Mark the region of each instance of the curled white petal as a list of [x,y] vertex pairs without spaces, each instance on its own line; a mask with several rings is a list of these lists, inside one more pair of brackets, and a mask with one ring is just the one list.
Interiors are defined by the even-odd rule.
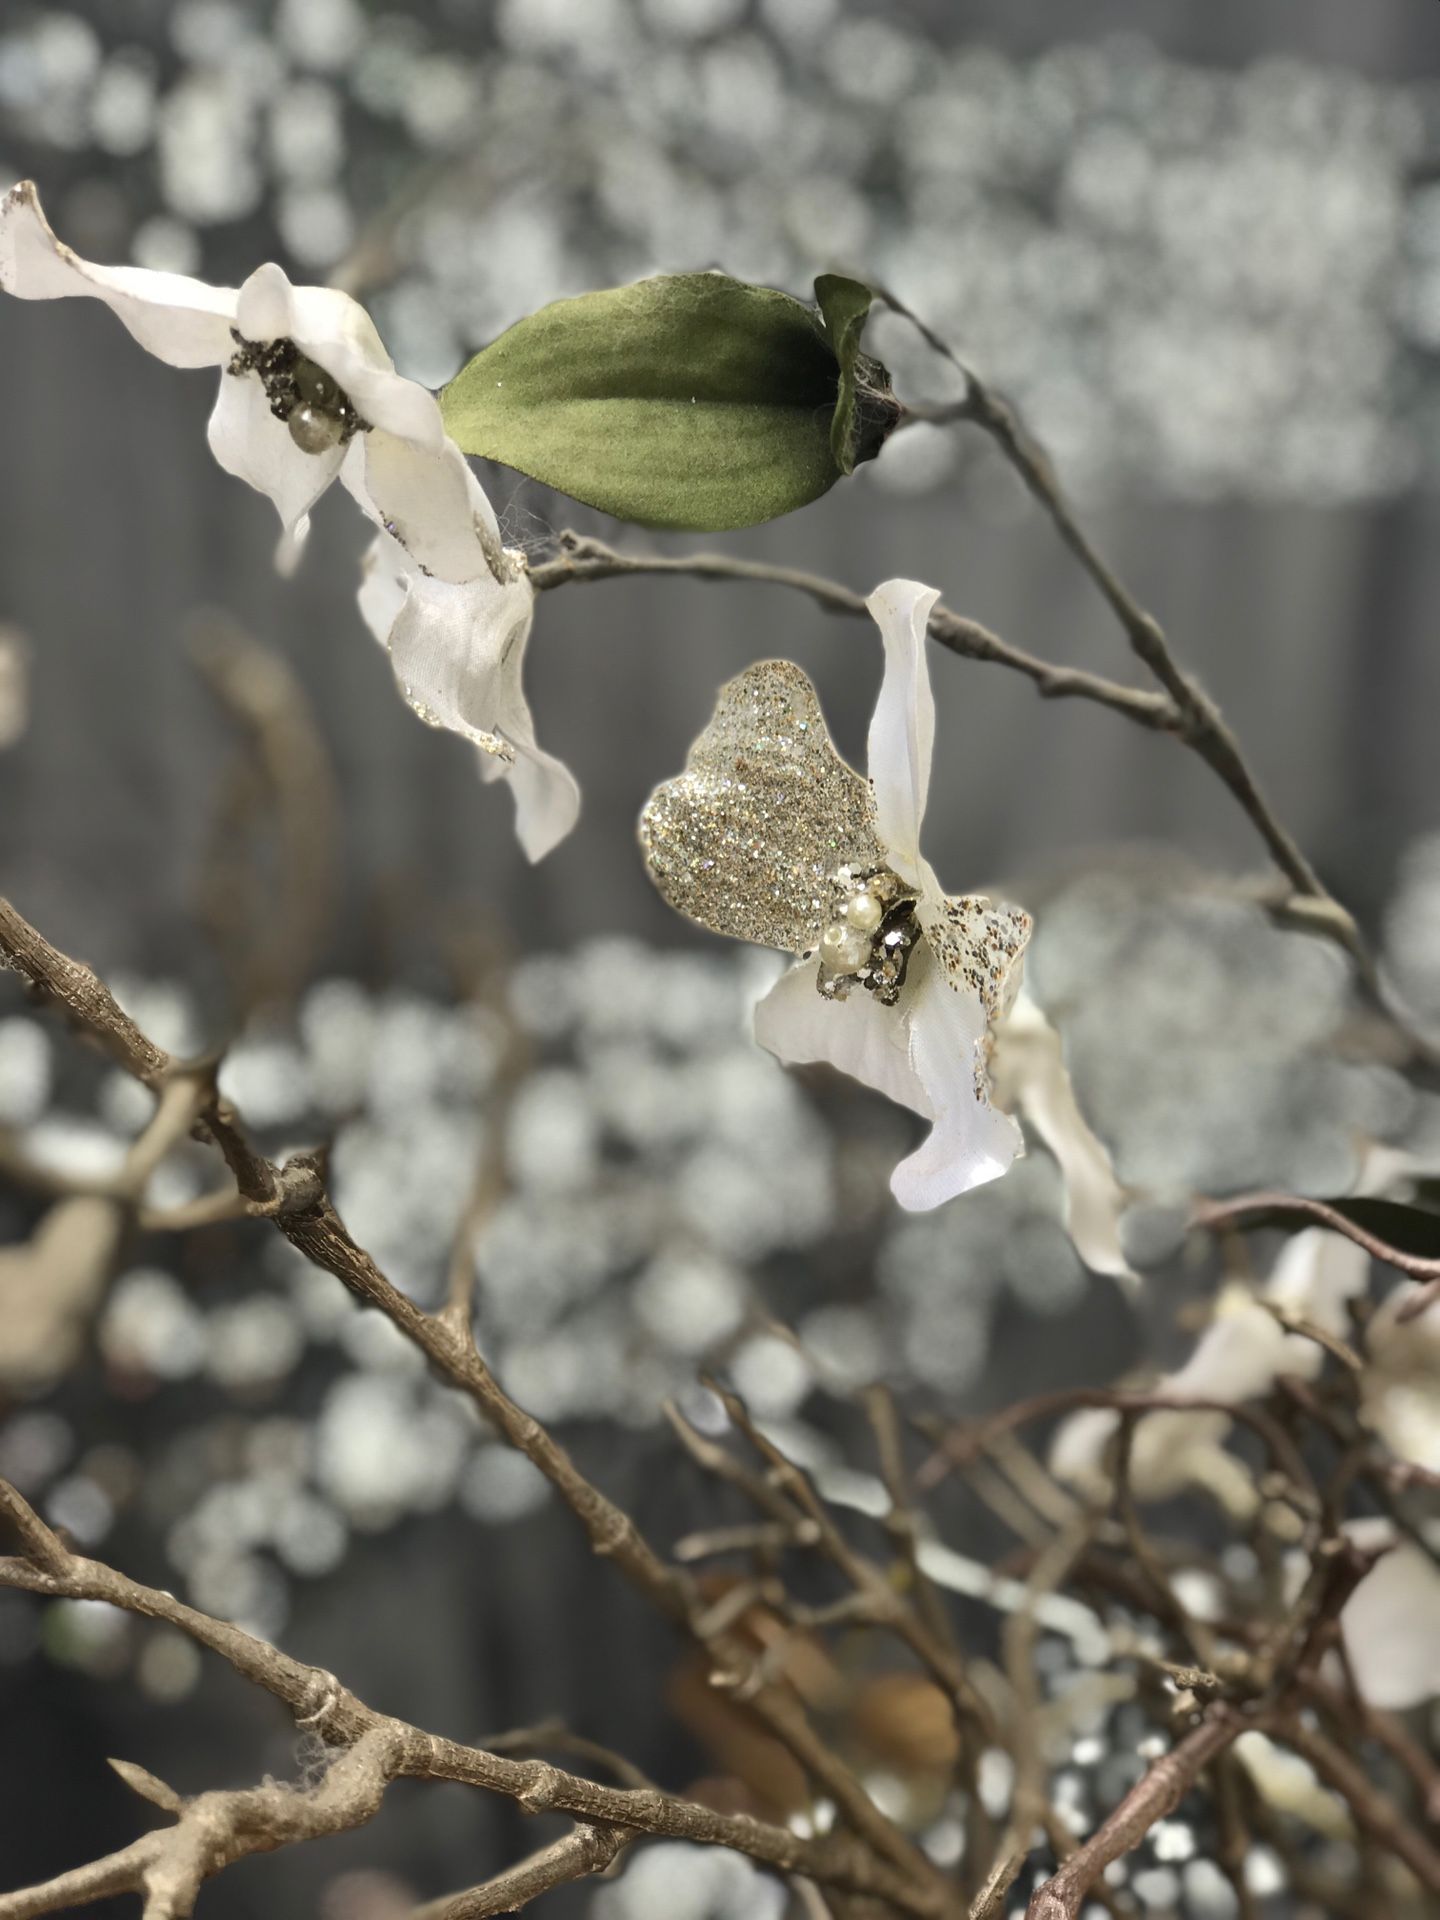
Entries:
[[787,1064],[829,1064],[931,1121],[931,1132],[919,1148],[896,1168],[890,1186],[901,1206],[926,1211],[1005,1172],[1022,1145],[1016,1124],[977,1094],[977,1072],[983,1073],[984,1010],[954,991],[923,947],[913,964],[905,1001],[900,1008],[886,1008],[870,993],[857,986],[844,1001],[825,999],[817,990],[818,964],[808,961],[788,971],[756,1008],[755,1030],[758,1041]]
[[1093,1272],[1104,1273],[1138,1285],[1121,1246],[1120,1227],[1128,1197],[1117,1179],[1110,1154],[1082,1114],[1064,1059],[1060,1035],[1023,988],[999,1032],[994,1057],[996,1096],[1009,1111],[1018,1109],[1055,1159],[1063,1181],[1066,1230],[1085,1263]]
[[930,778],[935,732],[935,711],[926,655],[926,634],[929,615],[939,597],[938,592],[912,580],[896,579],[880,585],[866,603],[880,630],[884,647],[884,674],[868,736],[868,771],[874,792],[878,833],[889,853],[892,869],[913,886],[925,886],[932,879],[921,857],[919,841]]
[[483,777],[509,779],[515,797],[517,835],[529,859],[538,861],[571,831],[579,814],[579,790],[567,768],[537,745],[522,679],[524,654],[533,615],[533,590],[519,569],[502,585],[489,572],[461,584],[423,574],[390,536],[381,534],[367,556],[359,603],[367,624],[388,650],[400,689],[416,713],[429,724],[461,735],[480,749]]
[[235,320],[237,295],[233,289],[213,287],[186,276],[130,267],[103,267],[85,261],[56,237],[45,218],[34,184],[24,180],[9,190],[0,203],[0,290],[26,300],[92,296],[106,304],[147,351],[171,365],[190,368],[223,365],[235,348],[230,332]]
[[912,1062],[905,1023],[896,1010],[882,1007],[870,993],[858,988],[843,1001],[826,1000],[818,990],[818,962],[808,961],[789,969],[755,1008],[755,1034],[759,1043],[788,1065],[827,1064],[925,1117],[929,1115],[928,1099]]
[[377,429],[353,442],[341,473],[343,482],[372,520],[404,549],[410,560],[441,580],[459,584],[485,576],[505,578],[511,569],[503,559],[498,525],[491,504],[458,447],[446,438],[436,452]]
[[1024,1147],[1017,1122],[993,1106],[988,1096],[988,1016],[977,996],[956,990],[937,963],[925,964],[923,955],[906,1013],[912,1063],[925,1093],[932,1130],[921,1146],[895,1169],[890,1186],[895,1197],[907,1210],[927,1210],[1004,1174]]

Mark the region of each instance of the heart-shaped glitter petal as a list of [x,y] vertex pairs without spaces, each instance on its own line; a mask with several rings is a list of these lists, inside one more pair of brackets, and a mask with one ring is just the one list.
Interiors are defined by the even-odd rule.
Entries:
[[811,681],[795,664],[783,660],[755,664],[722,688],[713,717],[690,751],[683,774],[657,788],[640,817],[640,839],[651,875],[666,902],[711,931],[799,955],[813,948],[835,904],[834,874],[843,866],[866,872],[886,864],[877,836],[870,785],[841,759],[830,740]]

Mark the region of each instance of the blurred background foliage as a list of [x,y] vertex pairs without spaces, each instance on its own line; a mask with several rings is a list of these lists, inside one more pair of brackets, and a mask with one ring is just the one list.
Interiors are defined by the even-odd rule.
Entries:
[[[586,800],[580,831],[536,871],[520,862],[503,790],[479,788],[468,750],[414,723],[352,606],[360,531],[327,501],[298,579],[273,576],[270,508],[212,467],[202,437],[210,384],[151,364],[105,315],[79,302],[0,310],[6,448],[0,478],[0,870],[5,890],[56,942],[95,961],[158,1041],[185,1050],[233,1039],[224,1081],[274,1149],[331,1138],[337,1204],[397,1282],[433,1303],[474,1222],[481,1341],[509,1387],[662,1539],[713,1518],[658,1411],[671,1393],[704,1425],[697,1366],[723,1365],[763,1419],[843,1490],[856,1387],[884,1374],[921,1407],[951,1412],[1177,1355],[1215,1269],[1176,1245],[1166,1205],[1194,1189],[1344,1190],[1375,1142],[1434,1160],[1440,1113],[1379,1048],[1332,949],[1271,925],[1239,880],[1258,862],[1248,827],[1198,763],[1107,713],[1045,702],[992,667],[937,660],[941,742],[927,833],[947,885],[1005,888],[1037,914],[1031,985],[1063,1030],[1078,1089],[1124,1180],[1146,1194],[1131,1243],[1165,1278],[1137,1299],[1084,1269],[1061,1226],[1055,1167],[1039,1150],[1001,1183],[922,1220],[896,1217],[884,1181],[911,1122],[858,1089],[784,1076],[743,1031],[765,958],[724,950],[666,914],[642,876],[630,824],[740,665],[784,652],[815,675],[841,745],[858,751],[878,664],[861,635],[764,589],[644,580],[569,588],[540,602],[529,679],[542,739],[577,769]],[[0,176],[37,178],[57,230],[84,254],[236,281],[263,257],[362,298],[403,371],[437,384],[501,328],[551,298],[669,268],[712,266],[801,293],[827,268],[883,279],[1020,402],[1120,566],[1230,713],[1285,816],[1425,1018],[1440,1026],[1440,794],[1434,776],[1440,383],[1440,13],[1402,0],[869,4],[845,0],[436,0],[398,11],[348,0],[114,0],[6,11],[0,23]],[[673,1782],[749,1768],[632,1598],[585,1554],[529,1469],[458,1411],[393,1335],[254,1227],[136,1238],[103,1300],[79,1299],[68,1336],[0,1379],[0,1467],[81,1542],[341,1673],[375,1704],[468,1736],[558,1713]],[[133,1808],[101,1757],[132,1753],[187,1790],[294,1768],[264,1711],[166,1630],[0,1594],[0,1722],[29,1728],[25,1754],[0,1747],[0,1863],[16,1883],[131,1835]],[[803,514],[716,544],[869,585],[910,572],[1018,643],[1067,662],[1120,665],[1105,613],[979,437],[919,428]],[[237,1869],[205,1896],[217,1917],[279,1909],[378,1920],[490,1868],[519,1833],[511,1812],[430,1790],[348,1840]],[[65,1187],[118,1166],[146,1103],[0,986],[0,1226],[18,1249]],[[650,1848],[616,1886],[554,1898],[613,1920],[766,1915],[774,1894],[742,1864]],[[277,787],[259,734],[214,668],[217,606],[275,654],[297,728]],[[1169,1836],[1132,1885],[1142,1912],[1226,1913],[1198,1843]],[[613,526],[498,468],[485,475],[510,541],[540,554],[559,528]],[[915,1773],[916,1716],[855,1709],[844,1732],[876,1770]],[[908,398],[949,397],[954,376],[883,318],[870,338]],[[983,1559],[996,1529],[957,1489],[939,1513],[946,1535]],[[1100,1716],[1078,1775],[1114,1765],[1134,1733]],[[205,1172],[180,1157],[165,1201],[194,1198]],[[1047,1638],[1057,1688],[1079,1656]]]

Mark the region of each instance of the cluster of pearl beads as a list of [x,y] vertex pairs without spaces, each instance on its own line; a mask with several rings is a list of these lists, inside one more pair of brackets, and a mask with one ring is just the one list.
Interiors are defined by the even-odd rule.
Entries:
[[836,916],[823,928],[816,951],[820,964],[818,988],[825,998],[844,999],[856,979],[889,1005],[897,998],[910,951],[919,935],[913,916],[913,897],[895,875],[885,870],[857,875],[843,868],[835,877],[840,900]]
[[273,414],[285,423],[295,445],[305,454],[320,455],[348,441],[356,432],[366,430],[367,423],[361,419],[348,396],[325,370],[299,351],[292,340],[280,339],[263,345],[246,341],[236,333],[237,351],[228,364],[228,371],[235,376],[253,372],[260,378]]

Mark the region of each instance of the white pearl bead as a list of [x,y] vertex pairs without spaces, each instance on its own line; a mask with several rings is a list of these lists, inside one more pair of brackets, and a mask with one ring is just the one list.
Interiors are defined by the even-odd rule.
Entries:
[[825,965],[842,972],[852,972],[864,965],[869,956],[870,942],[868,938],[839,922],[833,922],[825,928],[820,941],[821,958]]
[[317,455],[328,451],[338,444],[343,430],[341,421],[334,415],[308,404],[301,404],[291,412],[287,423],[292,440],[303,453]]
[[859,891],[850,896],[846,905],[846,919],[849,926],[864,932],[871,932],[879,925],[884,913],[880,903],[872,893]]

